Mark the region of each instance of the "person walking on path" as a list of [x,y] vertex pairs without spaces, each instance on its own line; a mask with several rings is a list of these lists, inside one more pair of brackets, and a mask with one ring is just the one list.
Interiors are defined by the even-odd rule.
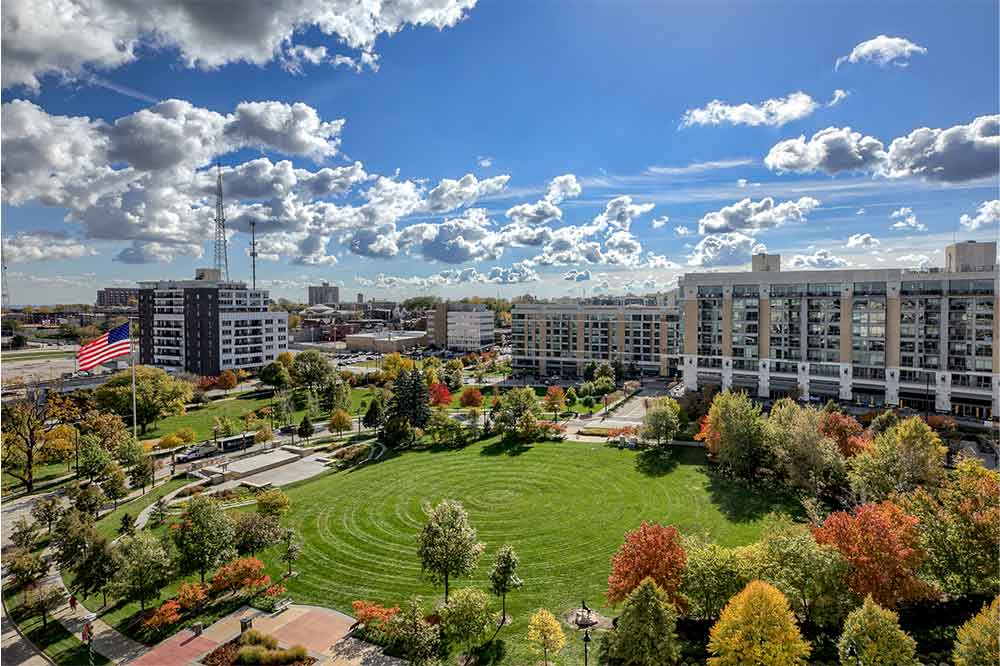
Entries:
[[71,610],[75,615],[77,608],[77,599],[75,595],[70,595],[68,602]]

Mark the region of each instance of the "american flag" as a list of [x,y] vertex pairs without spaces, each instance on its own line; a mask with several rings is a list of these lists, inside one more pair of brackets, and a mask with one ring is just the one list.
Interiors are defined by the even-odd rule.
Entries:
[[84,371],[104,363],[114,358],[130,353],[130,324],[126,323],[112,329],[100,337],[84,346],[78,351],[77,356],[79,370]]

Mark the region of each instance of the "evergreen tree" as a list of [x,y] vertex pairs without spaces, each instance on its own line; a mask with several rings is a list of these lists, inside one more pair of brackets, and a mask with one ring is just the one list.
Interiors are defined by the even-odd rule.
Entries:
[[881,607],[869,595],[861,607],[856,609],[849,614],[844,624],[843,632],[838,642],[838,650],[842,664],[850,664],[854,666],[918,666],[915,641],[900,628],[897,614]]
[[627,598],[622,614],[618,619],[616,628],[606,634],[601,644],[602,662],[614,666],[655,666],[673,664],[681,654],[676,633],[676,612],[669,598],[651,578],[645,578]]
[[376,430],[376,435],[385,422],[385,417],[383,403],[380,393],[376,393],[373,397],[367,408],[366,412],[363,418],[363,425],[367,428],[371,428]]
[[410,373],[410,380],[411,402],[413,411],[411,415],[411,423],[416,428],[424,428],[429,423],[432,414],[430,406],[430,397],[429,390],[420,373],[416,369]]

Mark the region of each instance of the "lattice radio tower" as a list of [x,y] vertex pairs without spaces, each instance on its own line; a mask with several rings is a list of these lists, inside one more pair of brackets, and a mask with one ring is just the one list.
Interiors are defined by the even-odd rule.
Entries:
[[225,227],[225,220],[223,196],[221,164],[217,161],[217,177],[215,231],[214,263],[214,267],[219,273],[224,281],[229,281],[227,242]]

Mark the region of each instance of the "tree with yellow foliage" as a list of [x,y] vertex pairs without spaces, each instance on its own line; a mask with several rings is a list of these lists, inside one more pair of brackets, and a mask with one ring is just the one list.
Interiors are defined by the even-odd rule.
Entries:
[[529,620],[528,639],[534,646],[537,651],[542,653],[544,662],[548,666],[550,655],[556,655],[564,648],[566,641],[565,635],[560,624],[551,612],[543,608],[534,613]]
[[802,637],[786,597],[776,587],[756,579],[750,582],[742,591],[733,597],[723,611],[718,621],[710,630],[709,652],[714,655],[708,662],[712,666],[804,666],[811,650],[809,644]]
[[984,606],[981,612],[972,618],[958,629],[953,655],[954,663],[958,666],[974,666],[982,664],[1000,664],[1000,643],[997,638],[1000,631],[1000,597],[996,597],[989,606]]

